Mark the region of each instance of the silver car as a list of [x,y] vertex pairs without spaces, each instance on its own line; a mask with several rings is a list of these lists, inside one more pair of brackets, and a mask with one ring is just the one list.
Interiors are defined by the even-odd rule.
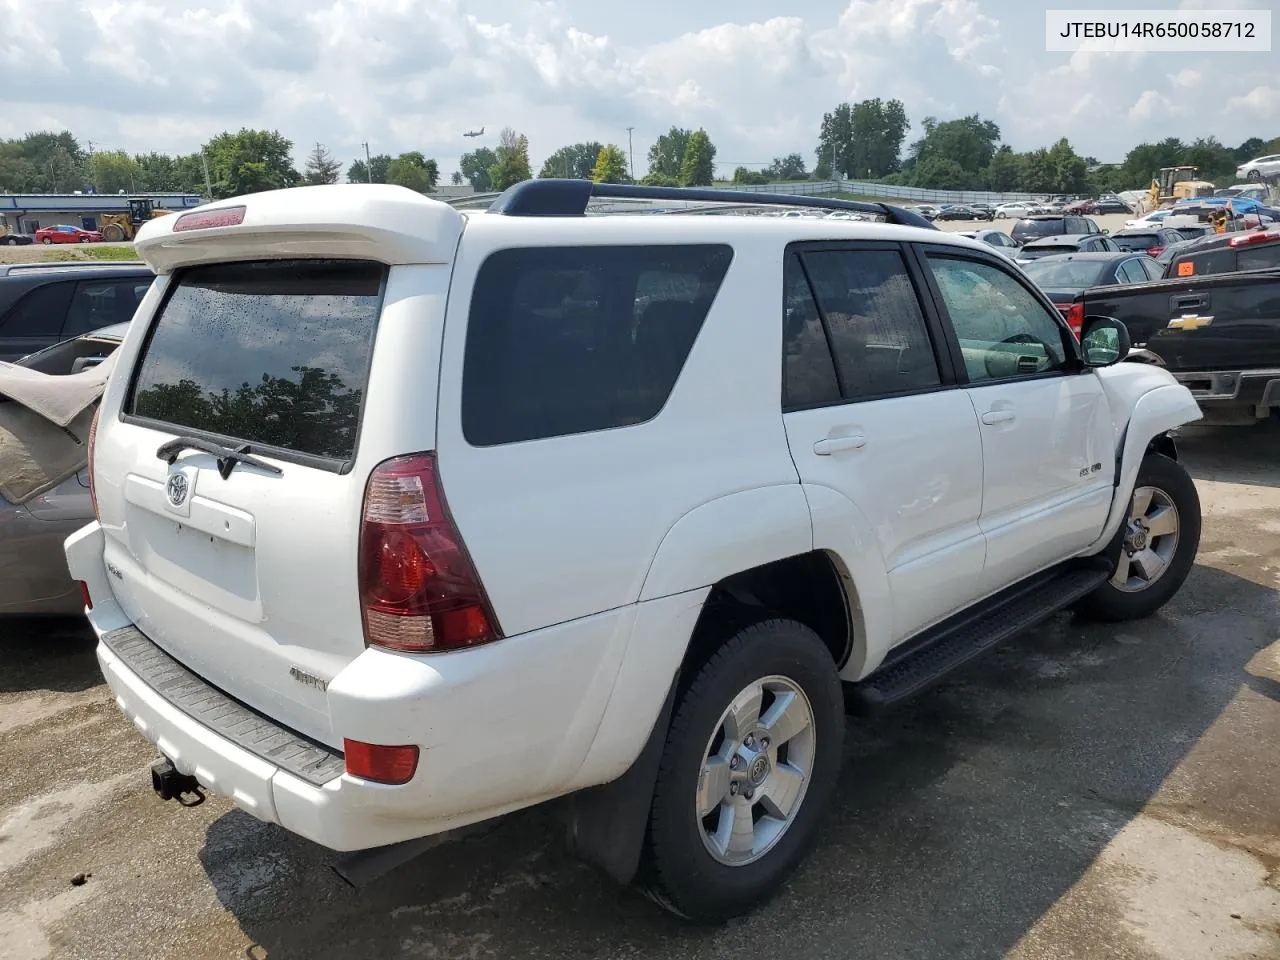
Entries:
[[[80,591],[69,575],[63,548],[63,540],[94,517],[83,456],[76,472],[35,496],[19,496],[14,489],[37,490],[44,485],[30,475],[22,475],[31,465],[14,467],[15,458],[0,456],[0,616],[14,614],[82,614],[84,606]],[[57,376],[84,372],[87,376],[66,381],[69,395],[76,381],[89,378],[88,371],[110,356],[122,340],[129,324],[116,324],[28,355],[11,365]],[[17,439],[14,429],[24,432],[18,444],[32,443],[33,435],[43,429],[42,424],[24,403],[22,413],[2,409],[19,402],[0,392],[0,444]],[[43,398],[56,406],[60,401],[56,379],[41,386]],[[21,502],[6,500],[5,491]]]

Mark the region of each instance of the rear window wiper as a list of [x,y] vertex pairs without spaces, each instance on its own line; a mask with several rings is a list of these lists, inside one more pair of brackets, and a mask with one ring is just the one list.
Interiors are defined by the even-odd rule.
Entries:
[[237,463],[244,463],[276,475],[283,474],[280,468],[265,462],[252,455],[250,445],[244,444],[236,448],[221,445],[198,437],[180,436],[161,445],[156,452],[157,457],[172,465],[183,450],[190,449],[210,454],[217,458],[218,472],[224,480],[228,478]]

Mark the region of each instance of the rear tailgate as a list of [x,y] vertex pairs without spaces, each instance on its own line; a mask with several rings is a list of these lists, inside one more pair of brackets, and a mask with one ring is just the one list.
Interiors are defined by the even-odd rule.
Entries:
[[1171,371],[1243,370],[1253,368],[1280,367],[1280,271],[1252,271],[1208,276],[1189,280],[1166,280],[1130,286],[1094,287],[1083,295],[1087,313],[1114,317],[1127,324],[1134,345],[1142,345],[1162,358]]
[[[211,263],[177,270],[141,343],[132,336],[122,351],[121,384],[113,381],[97,431],[94,466],[109,582],[122,609],[148,637],[212,685],[311,738],[337,746],[341,738],[330,729],[325,690],[328,682],[364,649],[357,581],[357,556],[362,498],[369,469],[356,447],[377,459],[389,448],[381,435],[369,440],[361,421],[386,405],[368,389],[380,368],[385,380],[400,380],[398,348],[421,346],[422,330],[437,327],[410,290],[426,270],[441,274],[429,280],[444,293],[448,267],[390,267],[370,259],[299,259]],[[423,403],[413,439],[430,447],[434,429],[434,401]],[[413,319],[420,337],[375,351],[375,343]],[[428,349],[416,387],[435,382]],[[247,449],[250,460],[225,456],[226,449]]]

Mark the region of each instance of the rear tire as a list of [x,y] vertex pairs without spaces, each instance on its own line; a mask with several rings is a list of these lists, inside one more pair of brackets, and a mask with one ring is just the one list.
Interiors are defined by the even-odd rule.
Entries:
[[1080,601],[1076,610],[1085,617],[1110,622],[1118,622],[1143,618],[1154,613],[1170,600],[1184,582],[1194,562],[1201,533],[1201,506],[1194,483],[1182,465],[1162,454],[1148,453],[1140,466],[1119,546],[1115,548],[1113,577]]
[[125,239],[124,231],[118,224],[108,224],[103,228],[102,233],[105,240],[111,242],[119,242]]
[[53,242],[52,238],[47,237],[42,240],[43,245],[52,245]]
[[843,755],[844,717],[842,689],[831,654],[817,634],[794,620],[774,619],[743,627],[710,657],[678,702],[668,734],[654,790],[642,883],[652,898],[677,915],[696,921],[719,922],[747,913],[773,896],[808,852],[835,791]]

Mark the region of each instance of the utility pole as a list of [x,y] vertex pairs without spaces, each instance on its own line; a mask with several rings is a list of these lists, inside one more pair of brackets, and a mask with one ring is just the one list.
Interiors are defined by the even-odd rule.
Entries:
[[207,161],[207,157],[202,146],[200,153],[203,173],[206,189],[206,195],[212,200],[212,188],[210,175]]
[[635,128],[632,126],[628,126],[627,129],[628,135],[629,169],[632,180],[634,180],[634,155],[632,143],[632,132]]
[[368,141],[362,144],[366,157],[366,166],[367,182],[372,185],[371,159]]

